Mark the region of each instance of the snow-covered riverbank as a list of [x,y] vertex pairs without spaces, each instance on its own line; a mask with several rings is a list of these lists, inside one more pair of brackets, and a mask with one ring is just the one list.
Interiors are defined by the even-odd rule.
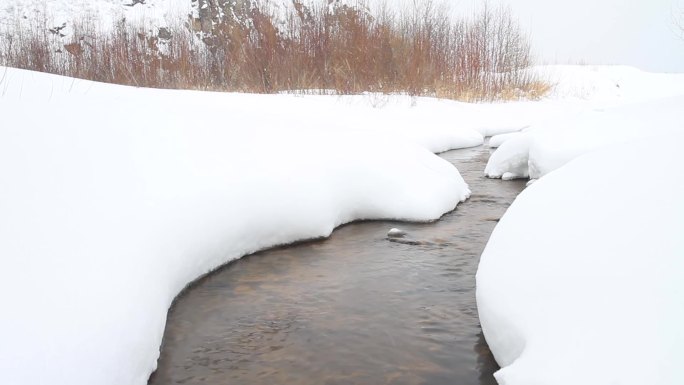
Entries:
[[538,68],[548,79],[558,79],[558,84],[548,99],[569,103],[580,102],[573,108],[565,108],[563,112],[528,126],[522,132],[492,137],[490,143],[499,149],[492,156],[485,171],[486,175],[495,178],[538,178],[560,167],[578,156],[599,149],[654,136],[665,138],[684,129],[684,74],[654,74],[627,67],[575,66],[552,66]]
[[[468,197],[469,189],[455,168],[432,153],[478,145],[488,136],[563,121],[569,116],[591,112],[599,106],[612,109],[633,99],[605,85],[589,93],[558,80],[560,93],[542,101],[474,105],[436,99],[370,95],[352,97],[228,94],[142,89],[108,85],[0,67],[0,301],[4,306],[0,324],[0,368],[3,384],[144,384],[155,367],[167,310],[175,295],[188,283],[217,266],[257,250],[284,243],[328,235],[336,226],[356,219],[387,218],[422,221],[435,220]],[[491,344],[505,366],[509,345]],[[669,84],[674,85],[682,78],[672,74]],[[488,330],[498,329],[496,320]],[[499,301],[494,293],[490,303]]]
[[[525,132],[491,139],[493,143],[500,146],[490,159],[486,172],[489,176],[509,178],[529,176],[540,179],[519,196],[496,228],[482,257],[477,276],[477,296],[481,322],[487,341],[502,369],[495,375],[499,383],[508,385],[633,384],[674,385],[684,383],[681,365],[684,361],[684,334],[680,331],[684,320],[684,203],[684,182],[679,175],[684,159],[679,147],[684,137],[684,88],[681,75],[656,75],[618,67],[598,69],[593,75],[601,73],[615,79],[614,98],[598,77],[592,80],[595,91],[587,97],[587,103],[592,107],[566,119],[553,120],[527,128]],[[578,76],[575,84],[589,84],[587,76]],[[572,73],[580,75],[584,68],[568,68]]]
[[481,324],[489,345],[502,368],[496,375],[499,383],[508,385],[633,384],[684,384],[681,365],[684,360],[684,333],[680,330],[684,320],[684,203],[684,183],[677,172],[684,163],[684,157],[678,148],[684,136],[681,132],[675,135],[650,139],[592,152],[543,177],[520,195],[497,226],[482,257],[477,276],[477,293]]
[[[155,367],[167,310],[173,298],[186,284],[221,264],[267,247],[303,239],[327,236],[336,226],[357,219],[393,218],[420,221],[435,220],[469,196],[469,189],[455,168],[430,152],[481,144],[484,138],[478,131],[510,131],[494,118],[487,123],[475,118],[481,107],[434,100],[372,96],[350,97],[300,97],[288,95],[249,95],[153,90],[107,85],[11,69],[1,69],[0,212],[0,294],[4,308],[0,324],[0,367],[6,383],[96,384],[143,384]],[[461,118],[453,117],[453,108],[465,111]]]

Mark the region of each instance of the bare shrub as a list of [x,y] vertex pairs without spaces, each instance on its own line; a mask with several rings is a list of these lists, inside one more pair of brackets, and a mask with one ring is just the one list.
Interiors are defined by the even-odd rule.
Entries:
[[684,5],[678,5],[677,7],[673,6],[672,13],[672,18],[674,26],[675,26],[676,32],[681,39],[684,40]]
[[66,38],[37,26],[18,28],[4,34],[0,43],[0,64],[10,66],[106,82],[148,87],[202,89],[267,93],[297,90],[307,92],[334,92],[340,94],[372,92],[435,96],[473,101],[540,97],[545,90],[544,83],[526,69],[531,63],[529,39],[520,29],[507,8],[492,8],[486,5],[471,19],[451,20],[443,6],[429,0],[415,3],[414,8],[398,14],[386,5],[373,13],[363,0],[351,5],[325,0],[312,1],[292,0],[293,7],[283,14],[273,7],[269,0],[197,0],[199,13],[182,24],[160,30],[154,34],[121,20],[111,27],[100,30],[92,20],[82,20],[72,26],[73,32]]

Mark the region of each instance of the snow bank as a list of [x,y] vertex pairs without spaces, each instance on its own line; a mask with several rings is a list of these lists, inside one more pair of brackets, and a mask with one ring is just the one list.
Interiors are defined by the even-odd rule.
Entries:
[[[144,384],[155,365],[169,304],[185,285],[215,267],[260,249],[301,239],[326,236],[338,225],[357,219],[386,218],[424,221],[436,219],[466,198],[470,191],[455,168],[431,153],[483,144],[484,136],[528,130],[505,141],[498,150],[502,166],[489,173],[506,178],[525,177],[525,159],[552,159],[534,147],[536,143],[564,144],[535,134],[547,122],[583,119],[593,123],[597,117],[582,118],[583,114],[604,114],[611,125],[612,110],[589,111],[587,100],[554,100],[479,105],[404,96],[309,96],[228,94],[142,89],[108,85],[0,67],[0,298],[5,314],[0,320],[0,371],[3,384]],[[681,99],[634,110],[634,117],[647,116],[669,135],[672,121],[681,117],[675,109]],[[496,342],[495,325],[487,332],[498,347],[497,359],[506,360],[520,346],[512,335],[510,345]],[[583,152],[572,147],[563,158],[533,163],[543,173]],[[623,133],[613,129],[603,136],[612,142]],[[580,132],[568,124],[568,136]],[[590,148],[601,148],[605,142],[598,140]],[[498,314],[490,306],[484,314]]]
[[483,330],[489,345],[502,368],[496,375],[498,382],[503,385],[682,384],[684,377],[681,365],[684,360],[684,333],[680,330],[684,322],[684,238],[681,233],[684,226],[684,183],[676,172],[684,163],[684,157],[680,148],[684,135],[680,133],[666,138],[658,138],[598,151],[582,156],[539,180],[520,195],[497,226],[482,256],[477,276],[477,302]]
[[[304,239],[328,236],[335,227],[353,220],[386,218],[420,221],[436,220],[470,195],[467,186],[453,165],[429,152],[425,147],[480,144],[483,136],[469,129],[447,129],[448,121],[434,128],[438,118],[426,119],[427,125],[392,132],[392,126],[407,118],[418,119],[421,107],[404,113],[326,98],[302,98],[285,95],[248,95],[141,89],[101,84],[0,67],[0,303],[4,304],[0,325],[0,371],[3,384],[145,384],[156,364],[168,307],[176,294],[188,283],[220,265],[263,248]],[[382,121],[387,127],[374,127]]]
[[612,145],[654,136],[666,136],[673,132],[684,131],[684,75],[647,73],[634,68],[621,66],[547,66],[535,68],[535,72],[555,84],[551,93],[540,105],[551,106],[554,110],[525,129],[526,138],[517,137],[513,141],[510,136],[498,136],[491,139],[492,147],[499,147],[488,163],[485,174],[490,177],[499,178],[505,175],[515,177],[526,176],[538,178],[560,167],[579,155]]
[[680,331],[684,313],[681,299],[684,292],[684,242],[679,234],[684,227],[683,182],[671,175],[684,161],[678,147],[684,137],[684,76],[677,74],[651,74],[627,67],[546,66],[545,70],[558,74],[555,90],[540,104],[557,103],[558,112],[516,134],[493,137],[490,142],[499,148],[493,153],[484,172],[488,177],[511,179],[522,177],[541,178],[520,195],[496,228],[482,256],[477,276],[477,299],[482,327],[488,343],[502,368],[495,376],[501,385],[640,384],[684,384],[680,367],[684,359],[684,335]]
[[531,177],[538,178],[563,165],[572,159],[582,154],[619,143],[655,136],[663,138],[677,132],[684,132],[684,96],[670,98],[603,110],[593,110],[579,116],[575,119],[552,128],[540,129],[534,136],[534,144],[530,148],[529,172]]
[[566,120],[552,120],[529,129],[525,133],[503,142],[490,159],[484,174],[495,179],[507,173],[524,177],[538,178],[562,166],[579,155],[612,145],[654,136],[665,137],[676,132],[684,132],[684,96],[675,97],[604,109],[592,109]]
[[528,167],[530,140],[530,135],[526,133],[520,133],[502,142],[497,151],[492,154],[485,169],[485,176],[492,178],[512,179],[529,177]]

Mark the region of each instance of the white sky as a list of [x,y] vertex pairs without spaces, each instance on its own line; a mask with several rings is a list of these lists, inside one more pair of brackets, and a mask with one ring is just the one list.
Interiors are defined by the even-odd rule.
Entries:
[[[622,64],[635,66],[648,71],[671,72],[684,72],[684,34],[677,30],[674,20],[675,14],[684,12],[684,0],[505,0],[524,27],[530,32],[534,50],[540,63],[551,63]],[[460,0],[453,3],[464,3],[479,4],[483,0]]]
[[[524,28],[530,33],[535,54],[539,64],[620,64],[634,66],[645,70],[659,72],[684,72],[684,32],[678,30],[675,24],[676,13],[680,15],[684,25],[684,0],[489,0],[490,4],[501,2],[509,6]],[[443,0],[452,8],[452,12],[469,14],[485,0]],[[391,4],[398,4],[403,1],[410,2],[414,0],[386,0]]]

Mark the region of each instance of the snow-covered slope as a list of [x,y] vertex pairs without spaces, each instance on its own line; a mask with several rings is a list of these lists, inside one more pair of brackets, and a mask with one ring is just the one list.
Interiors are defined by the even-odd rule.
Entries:
[[[676,96],[681,75],[666,75],[667,81],[642,82],[643,93],[604,82],[589,94],[571,86],[580,80],[559,81],[556,95],[543,101],[476,105],[425,98],[372,95],[346,97],[230,94],[142,89],[102,84],[0,67],[0,300],[4,311],[0,321],[0,382],[11,384],[143,384],[155,366],[167,310],[174,296],[189,282],[221,264],[263,248],[307,238],[326,236],[337,225],[361,218],[436,219],[470,194],[457,169],[430,153],[482,144],[483,136],[525,130],[502,142],[499,152],[513,141],[532,143],[541,127],[559,127],[567,122],[569,133],[583,132],[599,142],[566,140],[599,149],[627,138],[614,118],[633,124],[652,122],[669,129],[656,131],[672,142],[678,141],[681,98]],[[485,291],[480,294],[486,334],[502,366],[510,363],[526,335],[508,333],[509,321],[538,315],[525,306],[510,314],[496,286],[499,262],[487,262],[479,277]],[[617,162],[580,167],[561,179],[583,186],[576,173],[593,171],[627,178],[645,172],[639,161],[670,173],[683,162],[644,149],[647,159],[629,160],[625,151],[606,157]],[[659,172],[647,185],[621,179],[615,184],[625,191],[623,204],[644,201],[643,192],[666,187],[679,194],[677,180]],[[681,214],[672,194],[657,202],[659,213],[670,207]],[[683,227],[663,215],[666,236]],[[562,357],[551,367],[560,374],[573,364]],[[483,260],[500,261],[498,248],[494,242]],[[508,239],[512,226],[503,221],[497,237]],[[509,146],[511,156],[533,157],[533,153]],[[541,202],[558,205],[554,186]],[[561,241],[585,236],[563,228]],[[655,225],[644,239],[660,241]],[[577,74],[587,69],[571,67],[557,71]],[[570,150],[560,165],[583,152]],[[622,217],[622,211],[612,210],[604,218]],[[529,169],[529,162],[517,161],[522,173]],[[538,240],[556,239],[540,230]],[[614,262],[596,262],[608,270]],[[667,346],[658,352],[678,352]],[[589,199],[577,192],[573,199]],[[498,378],[509,379],[505,369]],[[605,161],[597,155],[590,161]],[[605,244],[598,251],[610,251]]]
[[[27,27],[53,29],[58,28],[60,34],[68,36],[75,24],[89,22],[98,28],[108,29],[114,26],[117,21],[124,19],[132,26],[143,26],[151,30],[157,30],[161,27],[185,25],[190,17],[198,19],[202,16],[214,19],[214,22],[222,20],[226,17],[224,8],[235,7],[253,8],[259,0],[116,0],[3,0],[0,4],[0,33],[5,29],[13,30],[17,25]],[[285,15],[295,12],[293,0],[269,0],[260,2],[267,12],[274,16],[274,21],[284,28],[286,23]],[[335,0],[327,3],[331,10],[344,6],[357,7],[358,3],[354,0]],[[322,2],[315,0],[303,0],[302,4],[309,5]]]
[[493,146],[499,146],[484,171],[491,177],[540,179],[520,195],[497,226],[483,254],[477,276],[477,296],[480,319],[486,339],[502,369],[495,376],[501,385],[636,384],[673,385],[684,383],[681,365],[684,361],[684,334],[680,331],[684,320],[684,240],[681,235],[684,228],[684,182],[678,177],[684,158],[679,148],[684,138],[684,75],[672,74],[651,74],[624,67],[547,67],[558,75],[559,83],[545,104],[555,99],[569,107],[563,112],[520,132],[491,138]]
[[486,176],[498,178],[503,176],[539,178],[582,154],[619,143],[654,136],[664,137],[674,131],[684,131],[684,74],[658,74],[643,72],[630,67],[590,66],[552,66],[539,69],[551,79],[556,79],[557,84],[546,102],[556,101],[561,102],[567,107],[564,111],[536,123],[525,129],[525,134],[491,138],[499,148],[492,156],[485,171]]
[[302,239],[327,236],[335,226],[357,219],[388,218],[423,221],[437,219],[469,196],[468,188],[454,166],[429,152],[481,144],[484,137],[477,131],[506,131],[500,116],[514,113],[520,125],[536,106],[521,104],[522,113],[503,105],[481,106],[419,98],[369,96],[347,97],[230,94],[144,89],[102,84],[0,67],[0,302],[4,308],[0,323],[0,381],[4,384],[111,385],[144,384],[156,365],[167,309],[175,295],[190,281],[224,263],[260,249]]
[[482,256],[477,276],[477,296],[480,318],[487,341],[502,369],[495,375],[500,384],[511,385],[644,385],[674,385],[684,383],[684,332],[684,236],[684,182],[680,176],[684,158],[680,148],[684,135],[680,133],[637,143],[618,145],[582,156],[539,180],[520,195],[497,226]]

